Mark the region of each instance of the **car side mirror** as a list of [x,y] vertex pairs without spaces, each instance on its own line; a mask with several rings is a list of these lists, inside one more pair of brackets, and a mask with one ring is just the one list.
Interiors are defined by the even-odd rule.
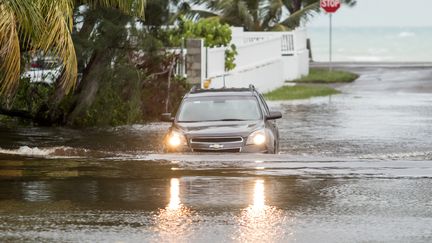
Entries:
[[266,117],[267,120],[273,120],[282,118],[282,113],[278,111],[270,111],[270,114],[267,116]]
[[161,120],[165,122],[171,122],[175,119],[171,116],[171,113],[162,113],[161,116]]

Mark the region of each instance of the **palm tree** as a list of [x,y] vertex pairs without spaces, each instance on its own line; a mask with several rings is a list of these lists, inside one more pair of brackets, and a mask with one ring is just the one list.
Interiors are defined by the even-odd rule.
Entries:
[[[285,0],[282,7],[289,11],[290,15],[284,19],[279,21],[276,27],[279,27],[285,29],[287,28],[290,29],[300,26],[301,21],[308,22],[309,18],[313,16],[321,11],[320,6],[320,0]],[[352,7],[356,5],[357,0],[341,0],[342,4],[346,6]]]
[[85,4],[91,7],[112,7],[117,8],[123,12],[133,14],[139,17],[144,17],[144,9],[146,0],[35,0],[0,0],[0,94],[11,95],[16,90],[20,78],[21,60],[21,50],[39,50],[52,53],[60,58],[63,64],[63,71],[58,83],[61,88],[67,93],[75,86],[77,78],[77,60],[71,34],[73,22],[73,10],[75,5],[80,5]]
[[[179,7],[180,11],[192,18],[207,17],[218,17],[223,22],[236,26],[243,26],[246,30],[255,31],[280,30],[289,30],[299,26],[302,21],[306,21],[312,16],[320,11],[319,0],[190,0],[180,1]],[[354,6],[357,0],[342,0],[343,4],[350,6]],[[193,8],[194,4],[202,7],[198,10]]]

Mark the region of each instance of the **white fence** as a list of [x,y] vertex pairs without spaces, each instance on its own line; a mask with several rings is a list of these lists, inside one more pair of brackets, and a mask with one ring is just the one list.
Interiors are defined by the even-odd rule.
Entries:
[[248,87],[249,84],[253,84],[260,92],[267,92],[284,85],[284,81],[295,79],[308,74],[309,70],[309,58],[308,51],[306,47],[306,31],[302,29],[289,32],[244,32],[242,28],[232,28],[232,43],[236,45],[238,54],[235,60],[236,68],[228,72],[225,72],[225,48],[203,48],[202,72],[204,72],[201,81],[201,85],[206,80],[211,80],[210,88],[233,87]]

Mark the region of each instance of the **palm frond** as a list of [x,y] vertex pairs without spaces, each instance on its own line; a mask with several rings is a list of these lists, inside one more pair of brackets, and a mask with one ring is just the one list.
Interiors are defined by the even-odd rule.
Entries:
[[171,24],[175,22],[180,16],[184,16],[185,18],[194,20],[204,18],[218,17],[218,14],[213,11],[208,10],[194,9],[192,7],[189,3],[185,2],[182,2],[178,7],[178,9],[176,13],[170,17],[170,19],[169,23]]
[[4,4],[0,4],[0,94],[10,94],[14,92],[17,88],[20,76],[20,45],[18,36],[18,32],[16,24],[17,19],[16,18],[13,10],[8,5]]
[[63,66],[63,70],[59,85],[65,90],[66,94],[75,86],[77,78],[77,60],[74,46],[71,35],[73,19],[72,20],[73,4],[72,0],[58,0],[54,1],[46,1],[42,6],[42,11],[45,17],[45,32],[42,39],[38,41],[37,47],[58,57],[62,60]]
[[282,14],[283,3],[282,0],[271,0],[268,5],[267,5],[262,8],[263,10],[261,14],[262,16],[261,18],[263,19],[262,24],[262,29],[264,30],[268,30],[273,24],[278,23]]
[[290,29],[288,27],[281,24],[277,24],[273,26],[269,29],[272,31],[289,31]]
[[15,17],[19,35],[21,45],[28,45],[32,39],[37,38],[37,36],[41,34],[43,27],[43,18],[38,8],[38,4],[33,0],[9,0],[0,4],[3,4],[12,11]]
[[100,6],[117,8],[121,11],[125,13],[134,15],[138,17],[143,18],[145,17],[145,10],[146,0],[83,0],[83,2],[91,6],[95,7]]
[[197,20],[207,18],[216,18],[220,19],[220,16],[216,14],[213,12],[202,10],[189,10],[188,12],[180,13],[177,14],[173,16],[170,22],[170,23],[174,23],[180,16],[183,16],[188,19],[193,20]]
[[285,26],[290,29],[297,27],[301,22],[302,21],[308,21],[310,17],[314,16],[315,14],[320,12],[320,5],[319,1],[314,3],[313,3],[306,6],[300,10],[297,11],[292,14],[285,19],[280,24]]
[[254,30],[254,23],[253,18],[246,2],[242,0],[226,0],[221,2],[219,8],[222,10],[221,19],[224,22],[230,23],[231,25],[238,26],[243,26],[249,30]]

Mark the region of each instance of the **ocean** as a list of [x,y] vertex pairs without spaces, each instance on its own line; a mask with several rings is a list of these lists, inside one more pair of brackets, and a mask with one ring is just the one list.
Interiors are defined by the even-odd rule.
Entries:
[[[350,62],[432,62],[432,27],[333,27],[333,61]],[[312,27],[307,29],[308,35],[311,41],[313,60],[320,62],[327,62],[329,59],[329,31],[328,27]]]

